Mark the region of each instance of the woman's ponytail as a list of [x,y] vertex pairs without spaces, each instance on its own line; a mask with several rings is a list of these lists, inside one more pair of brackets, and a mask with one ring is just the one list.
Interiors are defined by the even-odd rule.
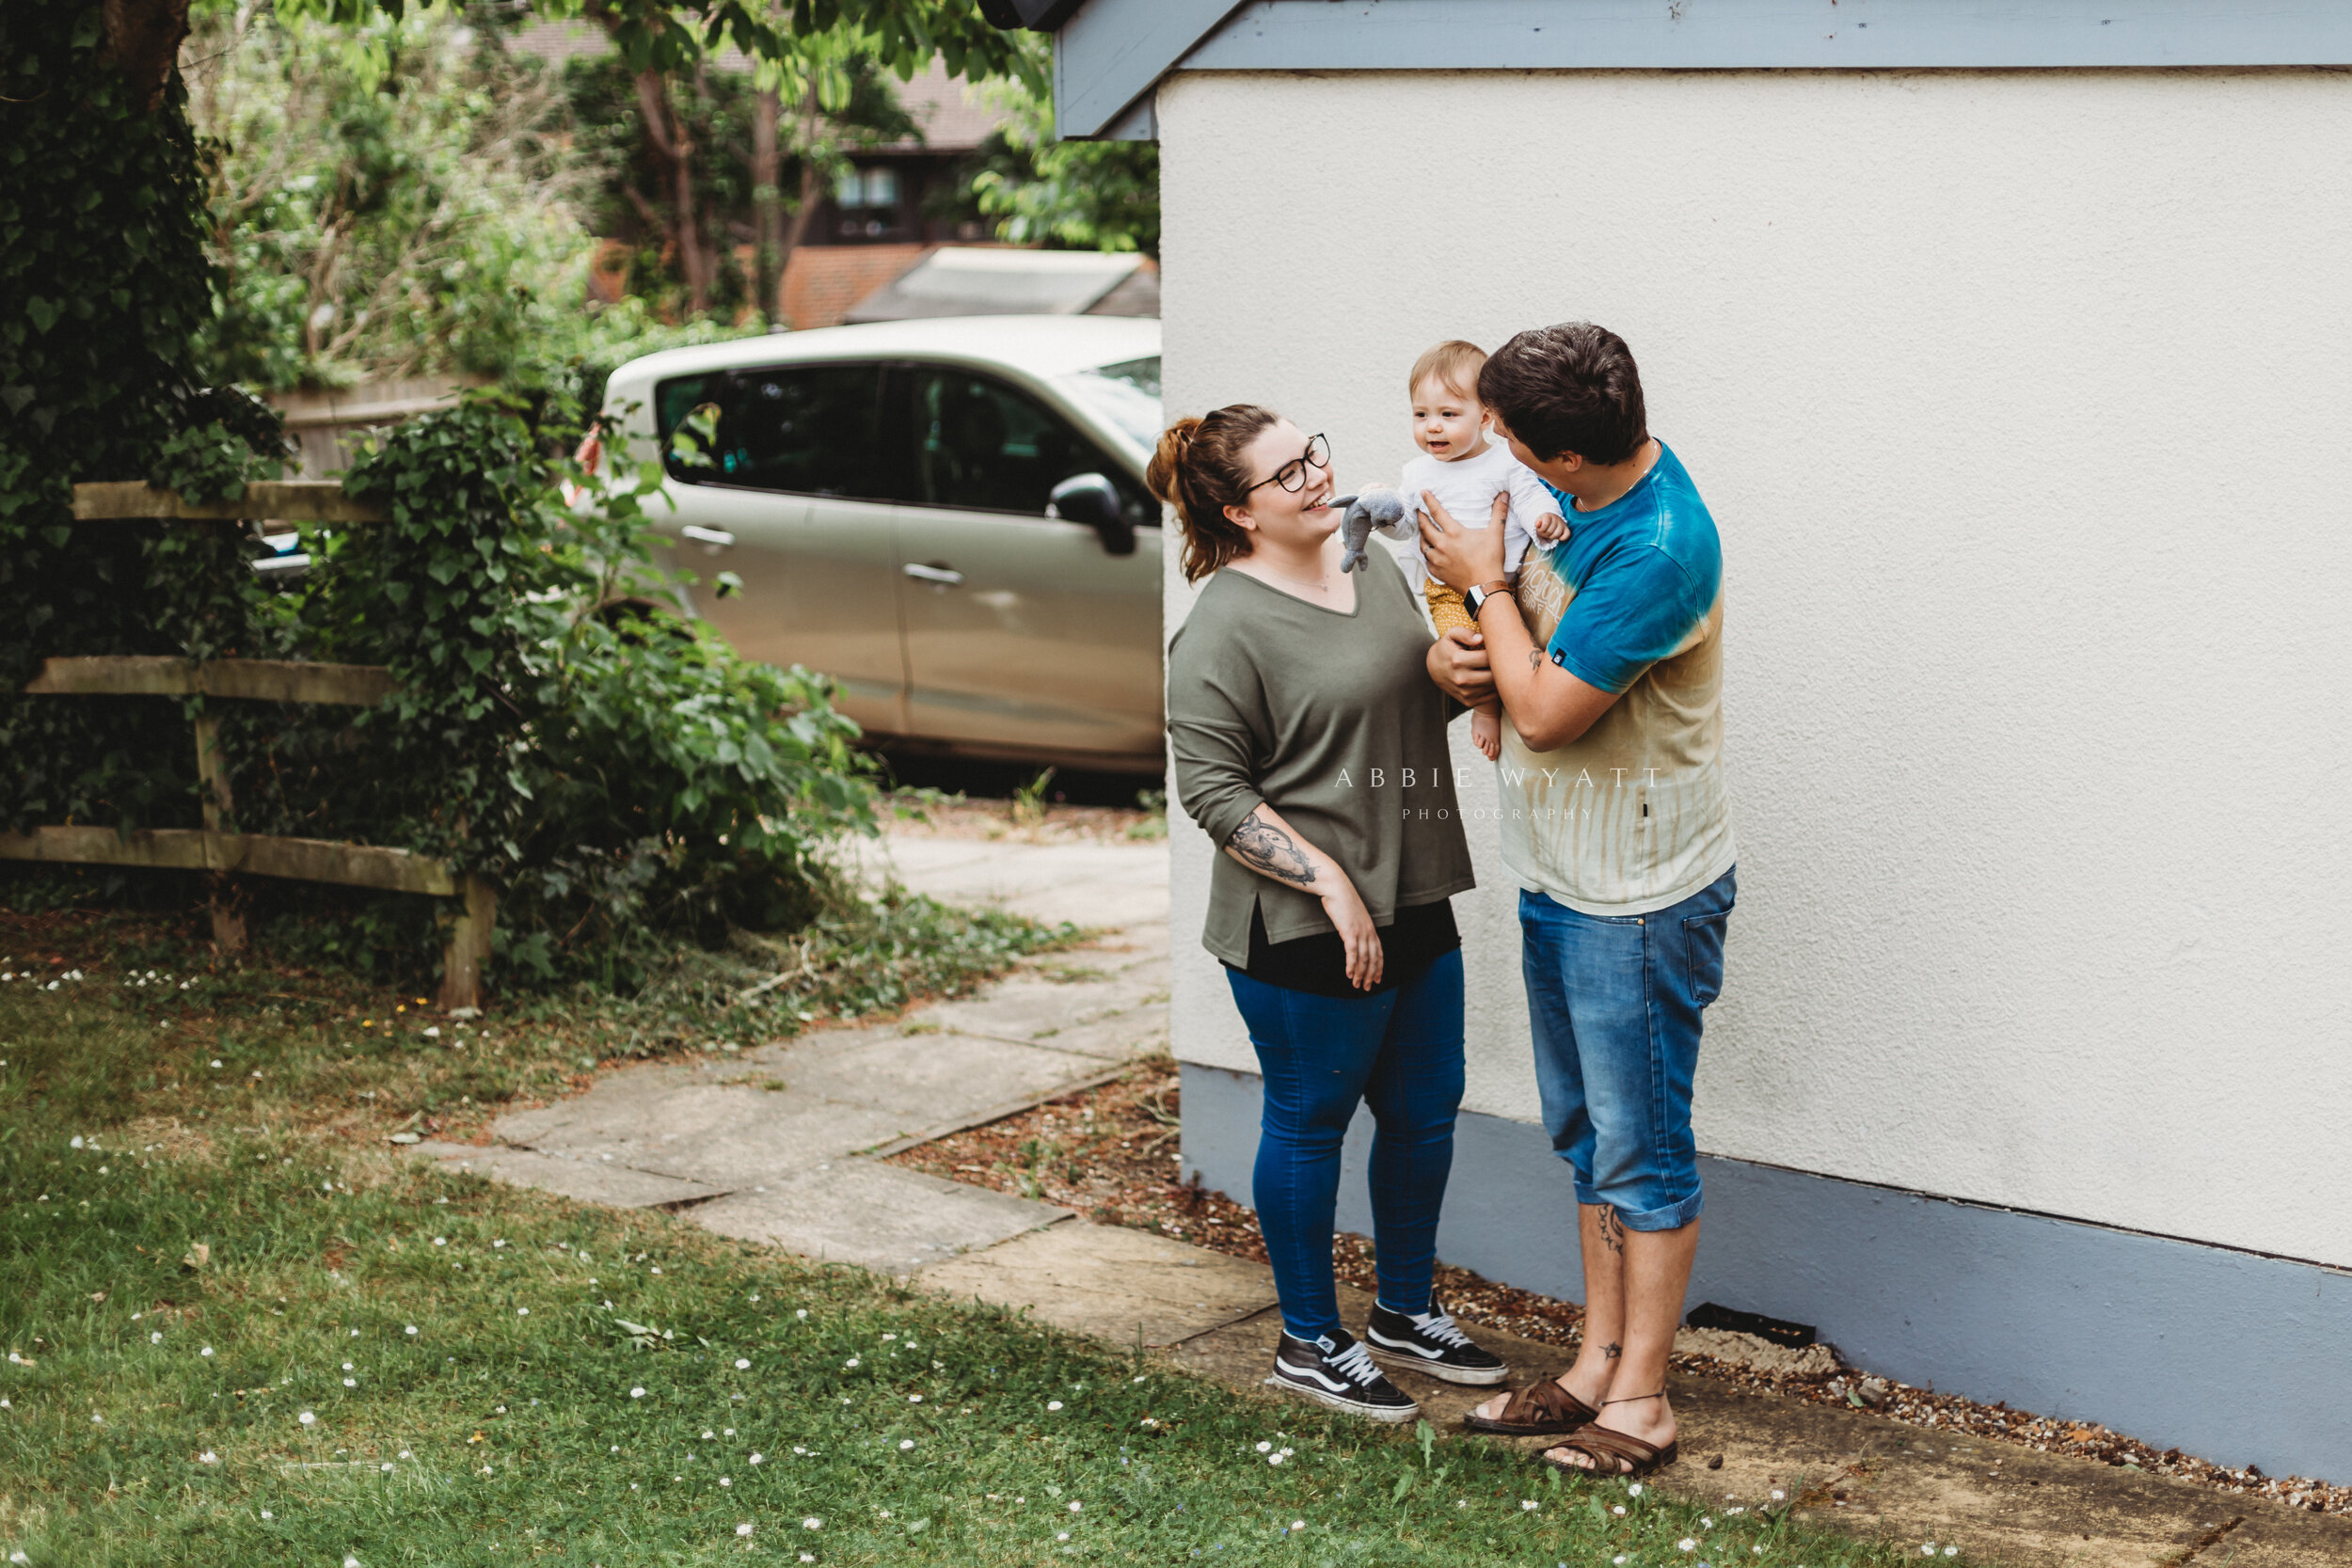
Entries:
[[1162,433],[1145,476],[1152,494],[1175,510],[1184,536],[1183,572],[1188,584],[1251,552],[1249,535],[1224,515],[1227,506],[1245,505],[1249,483],[1242,456],[1259,435],[1280,420],[1279,414],[1256,404],[1234,404],[1219,408],[1201,418],[1182,417]]
[[1188,530],[1194,525],[1184,489],[1182,470],[1187,451],[1203,420],[1190,416],[1180,418],[1161,434],[1146,472],[1147,485],[1160,500],[1175,509],[1180,522]]

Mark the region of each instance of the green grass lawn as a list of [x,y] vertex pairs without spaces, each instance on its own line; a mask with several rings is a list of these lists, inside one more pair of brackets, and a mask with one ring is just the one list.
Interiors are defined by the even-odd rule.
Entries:
[[[429,1103],[456,1108],[537,1082],[527,1064],[576,1062],[593,1020],[485,1018],[491,1043],[457,1052],[405,1013],[389,1041],[374,1025],[389,1005],[316,979],[241,971],[179,990],[190,955],[143,987],[106,957],[130,936],[105,924],[0,935],[33,979],[0,983],[0,1556],[35,1564],[391,1563],[951,1562],[1765,1564],[1852,1568],[1910,1557],[1727,1505],[1709,1513],[1615,1481],[1583,1484],[1535,1472],[1515,1454],[1259,1402],[1011,1316],[715,1238],[668,1215],[588,1209],[411,1162],[382,1140]],[[25,957],[36,939],[72,952]]]

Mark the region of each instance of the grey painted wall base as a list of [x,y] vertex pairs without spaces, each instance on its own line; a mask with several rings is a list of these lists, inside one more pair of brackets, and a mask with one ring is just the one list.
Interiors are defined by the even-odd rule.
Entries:
[[[1705,1225],[1690,1297],[1815,1325],[1858,1369],[2051,1417],[2099,1422],[2143,1441],[2221,1463],[2342,1483],[2352,1480],[2352,1274],[2309,1264],[1703,1155]],[[1441,1259],[1525,1290],[1581,1301],[1572,1183],[1539,1126],[1466,1112],[1457,1127],[1454,1164],[1438,1241]],[[1248,1201],[1262,1101],[1259,1077],[1189,1063],[1182,1065],[1183,1170],[1211,1189]],[[1372,1121],[1360,1109],[1345,1147],[1338,1227],[1370,1234],[1364,1174]]]

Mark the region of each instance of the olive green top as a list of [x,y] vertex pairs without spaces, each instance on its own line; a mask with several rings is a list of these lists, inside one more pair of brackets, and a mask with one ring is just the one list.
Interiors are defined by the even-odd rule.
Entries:
[[1202,945],[1229,965],[1247,967],[1253,904],[1262,913],[1269,943],[1334,929],[1314,894],[1249,870],[1222,850],[1227,841],[1263,800],[1348,874],[1377,927],[1391,925],[1398,909],[1441,900],[1474,886],[1446,731],[1462,709],[1430,681],[1423,663],[1432,638],[1401,570],[1383,549],[1374,548],[1355,581],[1357,608],[1347,614],[1326,609],[1231,570],[1214,573],[1169,647],[1167,721],[1177,790],[1184,807],[1217,846]]

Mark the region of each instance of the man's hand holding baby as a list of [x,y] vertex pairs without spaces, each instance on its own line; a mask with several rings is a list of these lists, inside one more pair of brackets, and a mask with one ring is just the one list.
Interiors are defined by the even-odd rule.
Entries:
[[1454,519],[1431,491],[1423,490],[1421,497],[1423,515],[1420,527],[1422,558],[1431,575],[1457,592],[1504,578],[1504,527],[1511,501],[1507,493],[1496,495],[1490,526],[1479,529],[1465,528]]

